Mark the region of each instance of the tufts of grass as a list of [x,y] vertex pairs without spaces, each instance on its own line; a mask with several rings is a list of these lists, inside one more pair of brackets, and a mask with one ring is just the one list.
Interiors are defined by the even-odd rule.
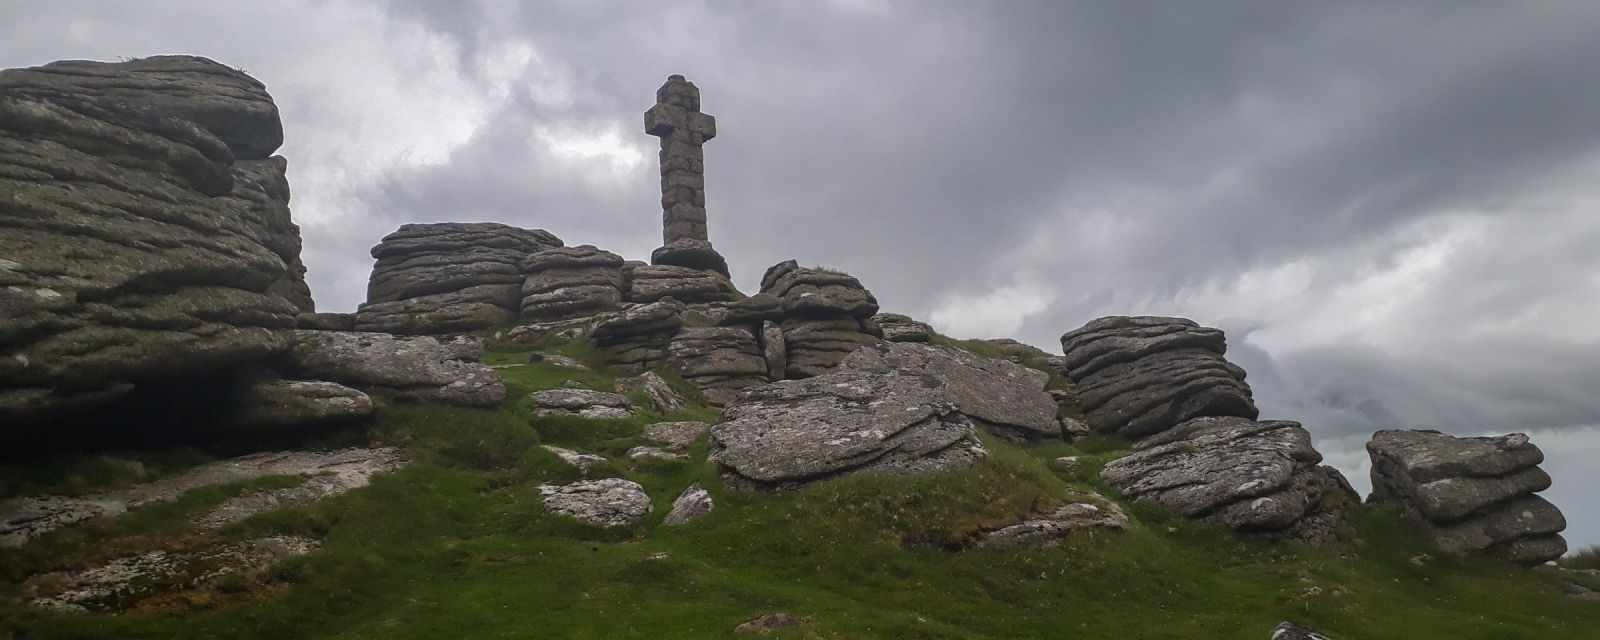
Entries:
[[1591,547],[1570,553],[1559,561],[1560,566],[1570,569],[1600,570],[1600,546],[1591,546]]

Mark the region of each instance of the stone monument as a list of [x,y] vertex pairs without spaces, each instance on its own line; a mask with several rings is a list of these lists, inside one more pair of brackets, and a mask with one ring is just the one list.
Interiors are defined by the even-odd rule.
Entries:
[[645,112],[645,132],[661,139],[660,159],[663,217],[663,245],[652,253],[652,264],[679,266],[712,271],[729,276],[726,260],[712,247],[707,235],[704,180],[703,144],[716,135],[715,118],[700,111],[699,89],[681,75],[671,75],[656,93],[658,103]]

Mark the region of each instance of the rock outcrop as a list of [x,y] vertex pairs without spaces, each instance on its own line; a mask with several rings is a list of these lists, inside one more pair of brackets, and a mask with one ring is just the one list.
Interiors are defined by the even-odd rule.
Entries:
[[870,318],[882,331],[884,340],[895,342],[928,342],[935,333],[930,325],[913,319],[906,315],[891,313],[878,313]]
[[243,369],[287,351],[296,313],[312,310],[299,256],[300,234],[290,218],[284,159],[269,156],[283,141],[277,108],[261,83],[233,68],[193,56],[159,56],[119,63],[67,61],[0,73],[0,200],[0,421],[9,425],[54,419],[67,409],[92,408],[136,392],[147,396],[173,376],[202,376]]
[[761,292],[778,300],[782,316],[780,324],[786,352],[785,373],[787,378],[802,378],[821,374],[833,368],[850,353],[861,346],[877,342],[882,333],[869,320],[878,310],[877,300],[857,279],[846,274],[827,270],[801,267],[792,259],[769,268],[762,280]]
[[652,505],[642,486],[632,481],[618,478],[581,481],[566,485],[543,485],[539,487],[545,508],[551,512],[568,516],[586,524],[597,527],[614,527],[631,525],[640,521],[652,511]]
[[480,363],[481,345],[477,339],[464,336],[446,339],[423,336],[396,336],[380,333],[320,331],[297,331],[290,364],[291,371],[306,378],[331,381],[371,391],[382,391],[404,399],[430,401],[470,406],[498,406],[505,398],[506,388],[494,370]]
[[676,421],[654,423],[647,426],[644,433],[646,439],[662,444],[667,450],[677,452],[684,452],[688,450],[694,441],[709,430],[710,425],[702,422],[690,421]]
[[1077,397],[1089,423],[1095,430],[1136,438],[1164,431],[1192,418],[1229,416],[1253,419],[1259,415],[1243,370],[1223,358],[1226,347],[1223,332],[1181,318],[1112,316],[1098,319],[1061,337],[1064,357],[1060,365],[1076,386]]
[[670,341],[668,351],[668,365],[700,388],[707,404],[722,407],[732,401],[742,389],[766,383],[768,370],[767,362],[755,335],[745,327],[726,326],[722,327],[684,327]]
[[615,389],[618,393],[627,394],[636,393],[645,397],[656,412],[660,414],[668,414],[682,409],[686,402],[662,377],[653,372],[648,372],[635,376],[617,379]]
[[1043,372],[1002,360],[984,358],[959,349],[911,343],[878,342],[857,350],[840,362],[840,368],[873,371],[895,370],[920,373],[935,380],[958,410],[998,434],[1015,440],[1025,440],[1060,435],[1060,425],[1056,418],[1057,404],[1044,389],[1050,377]]
[[352,422],[370,418],[375,412],[374,404],[368,395],[350,387],[331,382],[270,379],[256,382],[249,387],[235,422],[243,426],[265,428],[300,427],[315,425]]
[[738,299],[741,295],[728,278],[722,274],[679,266],[659,265],[646,265],[631,262],[623,268],[627,286],[624,298],[627,302],[644,303],[654,302],[670,297],[685,303],[727,302]]
[[1545,456],[1523,433],[1494,437],[1459,438],[1435,431],[1390,430],[1377,432],[1367,446],[1372,462],[1373,502],[1400,502],[1443,552],[1454,554],[1482,553],[1525,564],[1538,564],[1564,555],[1568,547],[1560,532],[1566,528],[1566,519],[1554,505],[1534,493],[1550,487],[1551,479],[1539,466]]
[[589,335],[600,348],[608,366],[623,374],[638,374],[664,365],[667,361],[669,344],[683,323],[684,305],[671,297],[654,303],[632,306],[597,323]]
[[516,320],[523,306],[524,261],[532,254],[563,245],[560,239],[545,231],[523,229],[496,223],[437,223],[403,225],[370,250],[376,261],[370,277],[366,302],[357,309],[356,330],[410,335],[458,333],[499,326]]
[[521,318],[526,321],[543,322],[588,316],[618,308],[624,291],[623,258],[588,244],[575,247],[555,247],[532,254],[522,264],[526,275],[521,290]]
[[1057,546],[1069,535],[1076,531],[1091,530],[1126,530],[1130,520],[1118,505],[1098,495],[1092,495],[1078,499],[1022,522],[983,533],[973,545],[977,548],[1048,548]]
[[1287,421],[1256,421],[1241,417],[1195,418],[1172,429],[1135,444],[1136,452],[1105,464],[1100,478],[1130,498],[1153,501],[1182,516],[1213,519],[1239,531],[1281,532],[1316,544],[1333,539],[1344,508],[1359,501],[1341,474],[1331,467],[1319,466],[1322,456],[1312,447],[1310,435],[1299,423]]

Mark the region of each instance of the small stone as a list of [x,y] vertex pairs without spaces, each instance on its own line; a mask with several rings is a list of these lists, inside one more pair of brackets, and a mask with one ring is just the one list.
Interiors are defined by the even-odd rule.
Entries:
[[657,413],[666,414],[680,410],[685,404],[685,400],[675,392],[667,382],[657,374],[653,372],[646,372],[636,376],[618,379],[615,388],[616,392],[627,394],[636,392],[642,394],[650,401],[651,405]]
[[801,620],[787,613],[779,613],[762,615],[736,626],[734,630],[737,633],[753,633],[766,634],[778,629],[795,626],[801,624]]
[[528,395],[536,416],[573,416],[592,419],[616,419],[630,417],[630,403],[626,396],[620,394],[577,388],[562,388],[539,391]]
[[1051,466],[1058,471],[1069,472],[1075,471],[1081,467],[1081,458],[1077,456],[1064,456],[1056,458],[1052,461]]
[[1313,631],[1286,621],[1279,624],[1273,631],[1269,640],[1332,640],[1327,636]]
[[714,502],[711,494],[697,483],[687,488],[676,498],[670,511],[662,523],[669,526],[681,525],[709,514],[714,508]]

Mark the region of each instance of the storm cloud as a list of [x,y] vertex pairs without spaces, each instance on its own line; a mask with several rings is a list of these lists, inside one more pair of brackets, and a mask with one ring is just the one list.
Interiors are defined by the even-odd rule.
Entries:
[[1574,545],[1600,543],[1600,507],[1581,490],[1600,476],[1590,463],[1600,447],[1600,107],[1600,5],[1592,2],[1491,3],[1133,2],[474,2],[301,0],[279,3],[0,3],[0,67],[188,52],[241,67],[267,84],[284,114],[295,217],[302,226],[313,292],[322,310],[350,310],[363,300],[371,245],[402,222],[487,220],[548,229],[572,244],[591,243],[640,259],[660,242],[655,139],[643,134],[641,114],[668,73],[682,73],[702,88],[704,109],[718,117],[718,137],[705,147],[710,235],[747,291],[768,265],[789,258],[848,270],[873,289],[886,309],[913,314],[958,337],[1012,336],[1057,352],[1056,336],[1102,314],[1178,314],[1228,329],[1232,357],[1247,369],[1266,416],[1304,420],[1329,458],[1364,486],[1364,438],[1375,428],[1430,426],[1461,434],[1527,431],[1549,452],[1553,499],[1568,512]]

